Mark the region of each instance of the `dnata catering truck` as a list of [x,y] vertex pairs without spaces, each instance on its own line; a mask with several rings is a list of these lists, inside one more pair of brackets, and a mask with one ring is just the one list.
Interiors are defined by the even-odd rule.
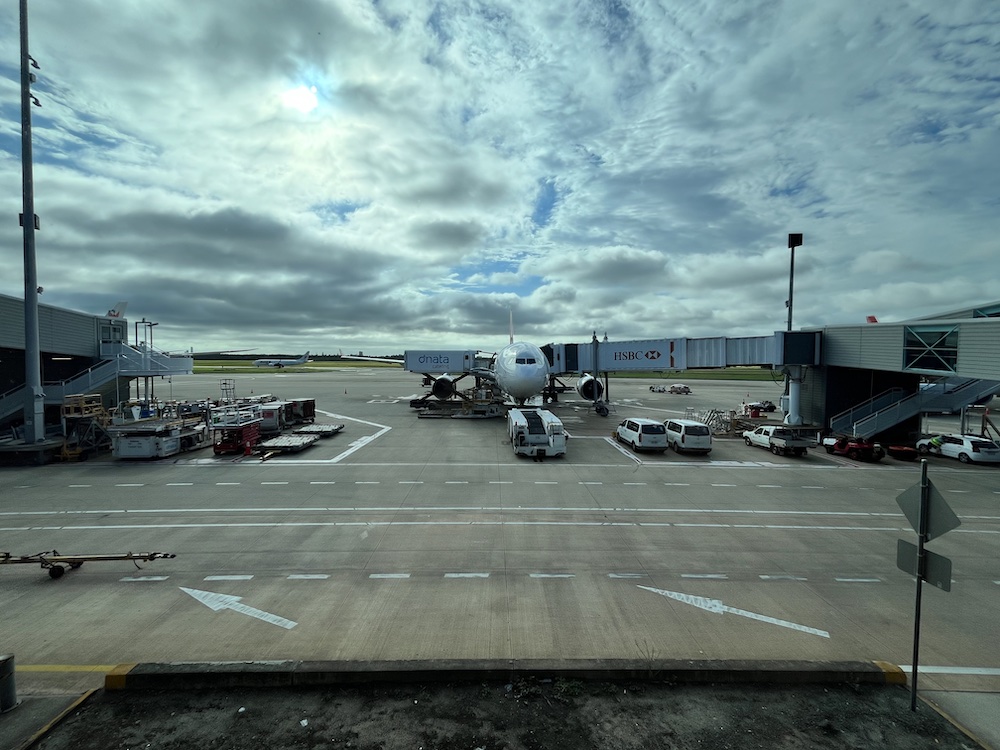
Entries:
[[522,409],[512,408],[507,412],[508,435],[515,454],[535,457],[560,456],[566,453],[566,435],[561,420],[550,411],[537,409]]

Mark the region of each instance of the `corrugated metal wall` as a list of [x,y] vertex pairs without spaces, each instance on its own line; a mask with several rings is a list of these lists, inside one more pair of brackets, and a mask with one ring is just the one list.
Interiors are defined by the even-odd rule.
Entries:
[[963,377],[972,377],[990,380],[1000,380],[1000,342],[995,325],[986,325],[976,322],[960,323],[958,373]]
[[828,366],[851,367],[863,367],[868,369],[891,370],[898,371],[902,368],[903,358],[904,326],[880,324],[867,326],[826,328],[823,332],[823,361]]
[[[51,353],[95,357],[99,357],[98,330],[100,317],[39,304],[39,342],[41,351]],[[24,303],[21,299],[0,295],[0,346],[24,350]]]

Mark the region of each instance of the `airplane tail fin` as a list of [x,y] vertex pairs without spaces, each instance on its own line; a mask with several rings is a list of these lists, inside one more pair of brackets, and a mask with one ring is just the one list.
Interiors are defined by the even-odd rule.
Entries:
[[120,301],[115,304],[115,306],[106,313],[106,317],[111,318],[123,318],[127,305],[127,301]]
[[877,317],[874,315],[867,315],[866,318],[867,323],[878,323]]

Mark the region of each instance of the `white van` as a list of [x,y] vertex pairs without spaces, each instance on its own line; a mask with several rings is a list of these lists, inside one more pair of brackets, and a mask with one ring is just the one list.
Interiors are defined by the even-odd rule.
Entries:
[[686,419],[669,419],[664,422],[668,446],[673,448],[675,452],[693,452],[708,454],[712,448],[712,434],[709,426],[698,421]]
[[656,420],[643,418],[629,418],[620,423],[613,434],[618,441],[630,445],[635,450],[665,451],[667,447],[664,425]]

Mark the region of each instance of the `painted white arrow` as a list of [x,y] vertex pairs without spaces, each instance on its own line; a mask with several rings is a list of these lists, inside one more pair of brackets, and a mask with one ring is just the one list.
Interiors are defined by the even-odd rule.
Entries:
[[242,597],[188,588],[180,587],[180,589],[216,612],[227,609],[244,614],[290,630],[296,626],[296,622],[241,603]]
[[829,638],[829,632],[752,612],[727,606],[721,600],[708,598],[666,590],[658,589],[640,585],[638,588],[653,592],[677,601],[695,606],[710,612],[721,614],[730,613],[756,620],[777,625],[802,632]]

